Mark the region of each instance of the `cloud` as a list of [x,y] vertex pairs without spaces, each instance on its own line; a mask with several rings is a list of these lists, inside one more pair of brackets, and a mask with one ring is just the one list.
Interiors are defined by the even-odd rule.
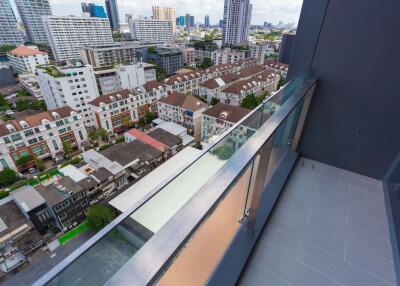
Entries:
[[[210,15],[210,20],[212,24],[217,24],[222,17],[224,0],[144,0],[140,1],[134,0],[117,0],[118,4],[121,21],[125,21],[125,14],[129,13],[135,16],[143,15],[144,16],[151,16],[151,9],[152,5],[177,7],[177,16],[189,13],[195,16],[195,22],[204,22],[204,15]],[[261,24],[265,21],[276,23],[280,21],[289,22],[297,22],[301,8],[302,0],[250,0],[253,5],[252,24]],[[58,15],[81,15],[81,2],[84,2],[85,0],[49,0],[53,10],[53,14]],[[100,0],[86,0],[87,2],[93,2],[104,6],[104,1]]]

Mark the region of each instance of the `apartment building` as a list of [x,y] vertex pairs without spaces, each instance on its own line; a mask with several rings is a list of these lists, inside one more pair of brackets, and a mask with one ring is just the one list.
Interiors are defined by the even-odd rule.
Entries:
[[142,88],[136,88],[134,89],[125,89],[118,92],[108,94],[100,96],[90,102],[89,105],[95,119],[95,126],[98,128],[103,128],[111,134],[123,132],[130,127],[127,123],[131,124],[139,120],[145,113],[151,109],[151,103],[156,100],[158,95],[157,88],[148,92],[154,95],[150,98],[147,92]]
[[179,49],[170,47],[165,47],[161,48],[158,48],[149,50],[147,57],[148,61],[154,62],[155,63],[159,65],[166,71],[167,75],[169,75],[175,73],[175,72],[183,67],[183,58],[182,53]]
[[182,53],[183,59],[183,63],[186,65],[190,65],[192,66],[196,64],[196,51],[194,48],[190,47],[183,47],[179,49]]
[[223,48],[225,49],[216,50],[211,53],[211,57],[214,65],[218,65],[222,64],[240,62],[238,61],[242,60],[246,58],[246,51],[239,50],[228,48]]
[[141,49],[146,49],[150,47],[161,46],[164,42],[160,41],[146,42],[138,42],[135,41],[131,42],[118,42],[100,45],[95,45],[91,44],[80,48],[81,56],[82,59],[85,64],[89,64],[93,66],[93,68],[107,68],[112,67],[119,64],[130,64],[134,63],[138,60],[140,61],[142,60],[137,58],[137,51]]
[[260,43],[251,44],[249,48],[249,53],[250,57],[256,59],[260,64],[264,64],[265,60],[265,54],[266,56],[268,49],[269,51],[269,44],[266,42],[258,42]]
[[16,0],[15,3],[24,26],[28,40],[29,41],[37,44],[42,43],[48,43],[49,40],[46,35],[44,25],[43,27],[42,17],[45,16],[52,15],[52,12],[50,4],[48,0]]
[[95,122],[88,103],[99,96],[99,92],[97,86],[94,74],[93,69],[90,65],[86,65],[76,64],[78,65],[54,66],[51,65],[43,66],[38,67],[38,82],[47,107],[53,109],[65,106],[68,106],[78,111],[80,111],[85,120],[84,123],[87,126],[93,126]]
[[159,100],[158,103],[158,112],[159,118],[165,121],[171,121],[187,128],[189,134],[193,135],[198,141],[200,140],[201,126],[201,115],[207,108],[207,104],[199,100],[193,96],[175,92],[166,97]]
[[0,45],[16,45],[23,44],[24,40],[21,31],[18,30],[17,25],[17,21],[10,2],[9,0],[2,0],[0,3]]
[[231,104],[236,106],[240,105],[243,98],[250,94],[254,94],[257,95],[263,92],[271,93],[277,90],[278,84],[280,79],[279,75],[267,70],[263,72],[246,79],[238,81],[227,87],[222,90],[220,94],[220,101],[223,103]]
[[30,155],[33,158],[45,159],[46,158],[58,159],[63,157],[63,143],[68,141],[74,150],[79,150],[84,144],[88,143],[87,135],[82,115],[69,107],[66,106],[61,108],[51,110],[35,114],[0,124],[0,146],[1,154],[0,158],[1,168],[8,167],[20,171],[32,167],[29,163],[23,166],[19,166],[15,163],[22,157]]
[[176,33],[176,8],[172,7],[166,7],[152,6],[153,18],[154,19],[164,20],[168,20],[172,22],[173,29],[173,33]]
[[238,46],[244,42],[247,42],[250,28],[252,13],[252,4],[250,4],[250,0],[224,0],[223,25],[223,34],[222,39],[224,45],[233,45]]
[[201,141],[210,140],[214,136],[220,135],[242,119],[249,113],[251,112],[251,110],[236,106],[228,104],[222,103],[218,103],[205,111],[204,111],[202,115],[201,122]]
[[115,32],[119,31],[120,27],[120,23],[119,16],[117,1],[115,0],[105,0],[105,4],[109,20],[110,26],[113,32]]
[[[112,68],[103,68],[95,70],[94,73],[99,90],[100,94],[107,94],[119,91],[123,89],[131,89],[143,86],[146,82],[146,74],[145,69],[149,65],[145,63],[137,62],[132,64],[122,65],[118,65]],[[150,77],[147,70],[147,77],[153,80],[156,79],[154,75],[155,71],[152,72]]]
[[153,19],[143,18],[135,19],[130,21],[130,27],[131,35],[132,39],[138,40],[155,41],[163,41],[168,42],[173,40],[173,25],[172,21],[166,20]]
[[157,113],[158,104],[157,101],[158,100],[167,96],[167,88],[161,83],[154,80],[155,81],[146,82],[143,86],[144,91],[146,92],[146,96],[150,104],[150,107],[151,111]]
[[274,61],[268,60],[265,61],[265,66],[267,70],[270,70],[276,73],[285,78],[287,77],[288,70],[289,66],[286,64]]
[[36,65],[46,65],[49,63],[48,54],[44,52],[40,51],[34,46],[24,46],[22,45],[12,50],[7,53],[7,57],[9,60],[14,73],[20,74],[25,73],[36,73]]
[[47,38],[56,61],[60,62],[81,59],[80,47],[84,46],[99,45],[113,43],[112,33],[108,19],[93,17],[60,16],[43,16],[43,22]]

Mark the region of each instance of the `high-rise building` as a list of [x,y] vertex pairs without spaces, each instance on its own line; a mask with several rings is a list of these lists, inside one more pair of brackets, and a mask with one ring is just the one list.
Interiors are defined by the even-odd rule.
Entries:
[[209,15],[206,15],[205,18],[204,23],[204,25],[207,29],[210,25],[210,22]]
[[186,21],[185,20],[185,16],[180,16],[176,18],[176,24],[179,26],[185,26]]
[[295,33],[285,33],[282,35],[282,39],[281,44],[279,50],[279,54],[278,61],[285,64],[290,64],[290,60],[292,52],[294,48],[296,35]]
[[171,41],[173,38],[173,30],[172,21],[166,20],[151,19],[143,18],[138,18],[140,19],[135,19],[130,22],[130,29],[132,38],[137,40],[156,41]]
[[49,63],[48,54],[44,52],[38,50],[37,47],[31,46],[24,46],[22,45],[8,52],[7,55],[14,73],[19,73],[17,74],[26,73],[36,73],[36,65],[45,65]]
[[58,62],[63,61],[81,59],[80,47],[87,45],[98,45],[112,43],[113,41],[110,25],[108,19],[92,17],[59,16],[47,16],[42,18],[45,29],[54,57]]
[[9,0],[0,0],[0,45],[11,44],[15,45],[20,44],[24,42],[21,32],[17,28],[17,22]]
[[223,44],[226,45],[239,45],[248,40],[248,37],[250,28],[252,9],[252,5],[249,0],[225,0],[224,5],[224,11]]
[[106,14],[103,6],[94,4],[95,3],[81,3],[83,13],[90,13],[88,14],[92,17],[104,18],[107,18],[107,14]]
[[117,1],[115,0],[105,0],[105,2],[107,13],[112,31],[119,31],[119,19]]
[[70,107],[77,111],[80,111],[85,121],[85,125],[92,126],[95,124],[90,107],[89,108],[88,103],[98,97],[99,93],[93,69],[90,65],[77,65],[57,66],[47,65],[37,69],[38,75],[38,82],[48,109],[54,109],[66,106]]
[[16,0],[15,2],[17,7],[26,31],[28,41],[35,43],[48,43],[42,21],[42,16],[47,15],[52,15],[51,7],[48,0]]
[[160,66],[164,69],[167,75],[169,75],[175,73],[175,72],[183,67],[183,57],[182,53],[179,49],[175,48],[158,48],[148,54],[148,60],[159,65]]
[[194,27],[194,16],[189,15],[191,14],[186,14],[185,16],[185,20],[186,30],[189,31],[190,29],[190,28]]
[[173,33],[177,32],[176,31],[176,8],[170,7],[165,7],[153,6],[152,9],[153,15],[153,19],[166,20],[168,20],[172,22],[173,28]]

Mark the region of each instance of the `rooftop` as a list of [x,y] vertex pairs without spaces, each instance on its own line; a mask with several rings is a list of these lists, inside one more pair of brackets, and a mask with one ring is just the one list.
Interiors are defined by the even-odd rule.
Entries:
[[204,87],[210,89],[214,89],[225,86],[227,84],[235,81],[241,79],[236,74],[232,73],[227,73],[218,78],[212,78],[200,84],[201,87]]
[[275,79],[275,80],[279,80],[279,76],[272,72],[267,70],[266,70],[259,74],[258,74],[246,79],[238,81],[234,83],[230,86],[222,90],[222,92],[230,93],[234,94],[238,94],[240,95],[242,91],[245,91],[259,85],[261,81],[262,82]]
[[26,213],[45,203],[45,199],[36,191],[36,189],[31,186],[27,185],[25,185],[13,191],[11,194],[12,197],[22,209],[25,213]]
[[88,103],[95,106],[100,106],[101,103],[108,104],[115,102],[120,100],[127,99],[131,96],[135,95],[138,93],[136,91],[127,89],[123,89],[123,90],[116,92],[99,96],[90,102]]
[[146,82],[143,86],[143,87],[146,91],[147,92],[153,91],[153,89],[162,89],[163,87],[162,83],[159,82],[154,80],[155,81]]
[[251,110],[240,107],[234,106],[230,104],[221,103],[217,103],[217,104],[213,106],[206,110],[203,114],[208,116],[220,119],[234,123],[238,122],[250,112]]
[[158,140],[149,134],[144,133],[135,128],[133,128],[129,130],[128,129],[127,133],[143,143],[147,144],[163,152],[167,151],[169,148],[169,146]]
[[177,107],[188,110],[195,111],[205,108],[207,108],[207,104],[205,103],[193,96],[175,92],[168,96],[159,100],[159,102]]
[[158,128],[148,133],[149,136],[166,145],[170,148],[178,145],[182,144],[182,138],[176,135],[172,134],[171,133],[160,128]]
[[128,143],[127,142],[116,144],[112,146],[105,150],[100,153],[110,160],[118,162],[120,165],[125,166],[135,162],[137,160],[146,162],[151,161],[158,157],[162,155],[162,152],[155,148],[138,140]]
[[106,169],[107,168],[101,167],[97,169],[91,174],[91,175],[95,177],[97,179],[102,183],[106,182],[113,174]]
[[72,195],[84,190],[82,186],[69,177],[65,176],[56,182],[48,186],[40,186],[36,187],[37,190],[45,199],[52,207],[67,199]]
[[43,55],[47,55],[47,53],[40,51],[37,49],[30,47],[21,45],[21,46],[18,47],[8,52],[9,54],[22,57],[26,56]]
[[2,239],[3,236],[17,229],[23,225],[27,223],[29,223],[28,219],[25,217],[18,207],[14,201],[10,201],[0,205],[0,242],[3,242]]

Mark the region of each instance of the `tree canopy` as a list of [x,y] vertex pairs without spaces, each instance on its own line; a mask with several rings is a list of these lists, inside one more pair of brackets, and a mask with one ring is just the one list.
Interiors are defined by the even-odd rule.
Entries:
[[87,215],[88,226],[94,231],[98,231],[108,224],[115,217],[115,213],[113,209],[110,208],[100,204],[98,204],[89,208]]
[[9,168],[4,168],[0,173],[0,185],[3,187],[9,186],[18,181],[18,177],[17,173],[13,170]]
[[212,60],[210,59],[212,58],[205,57],[202,62],[199,66],[200,69],[206,69],[212,66],[213,64]]

